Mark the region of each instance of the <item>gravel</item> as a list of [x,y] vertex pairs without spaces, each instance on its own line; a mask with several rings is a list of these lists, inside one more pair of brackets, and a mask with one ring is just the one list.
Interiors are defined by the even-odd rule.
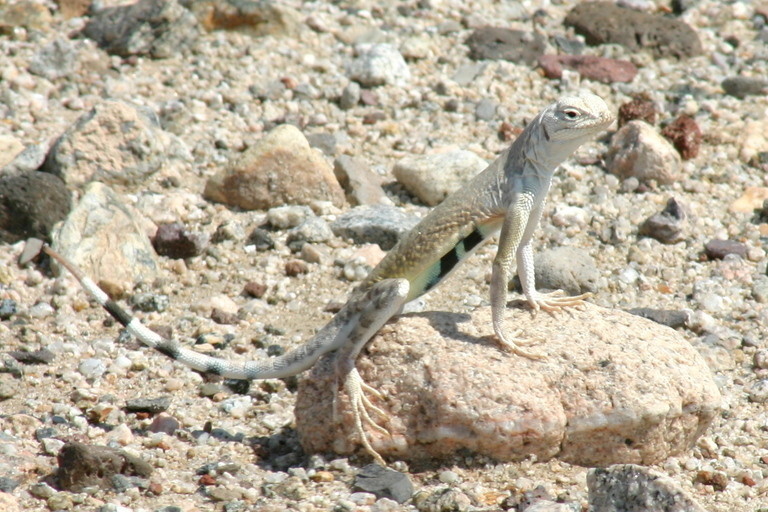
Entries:
[[[155,113],[163,129],[177,137],[189,151],[176,164],[132,190],[117,190],[127,204],[149,204],[152,196],[161,200],[147,213],[153,222],[179,222],[192,232],[213,236],[218,226],[240,225],[198,255],[182,261],[161,257],[159,275],[140,283],[140,290],[171,298],[166,311],[141,313],[147,325],[171,326],[178,340],[233,339],[228,343],[205,343],[196,347],[229,358],[265,359],[268,346],[296,347],[323,325],[355,284],[342,275],[357,248],[344,233],[318,245],[331,256],[307,264],[308,272],[287,277],[284,263],[291,258],[287,230],[259,231],[248,240],[241,237],[264,225],[266,212],[231,209],[201,198],[206,182],[276,125],[290,123],[307,135],[332,134],[335,141],[323,149],[359,158],[383,180],[383,189],[405,220],[428,212],[393,179],[391,169],[400,158],[459,148],[490,162],[510,143],[501,140],[502,122],[519,129],[542,108],[571,87],[582,86],[604,97],[615,110],[641,92],[657,109],[657,132],[682,113],[694,117],[704,137],[697,156],[685,161],[671,184],[626,182],[608,175],[602,162],[610,136],[586,145],[557,172],[533,250],[564,246],[586,250],[598,271],[591,302],[616,309],[692,310],[682,335],[707,359],[724,396],[723,411],[689,453],[655,466],[710,512],[752,512],[768,506],[767,373],[765,358],[768,312],[765,285],[768,226],[758,215],[729,208],[752,187],[768,187],[768,169],[758,156],[768,148],[766,8],[748,1],[672,2],[700,38],[703,54],[691,58],[657,57],[647,49],[630,50],[617,44],[583,47],[583,54],[628,60],[640,69],[633,82],[605,84],[587,80],[566,69],[559,80],[546,79],[534,65],[544,33],[548,54],[575,36],[562,22],[577,0],[546,3],[492,1],[388,3],[283,2],[298,21],[284,36],[239,30],[192,30],[188,13],[179,11],[185,32],[147,45],[147,54],[111,55],[80,33],[92,17],[62,18],[53,2],[13,2],[29,20],[0,30],[0,137],[23,153],[3,173],[38,168],[49,146],[82,116],[105,100],[126,101]],[[56,356],[48,364],[20,364],[24,371],[0,374],[2,387],[15,390],[0,403],[0,485],[22,510],[206,510],[223,501],[230,510],[417,510],[447,504],[462,510],[495,510],[540,487],[556,499],[587,508],[587,469],[553,460],[498,464],[470,454],[457,454],[452,464],[410,468],[395,461],[393,468],[407,473],[419,497],[403,504],[352,490],[353,477],[369,460],[302,453],[293,427],[296,379],[254,382],[246,397],[221,393],[202,396],[201,389],[210,380],[124,338],[70,278],[54,280],[43,265],[18,266],[23,243],[0,239],[0,301],[5,301],[0,329],[2,352],[49,350]],[[124,491],[61,492],[43,483],[58,463],[34,434],[39,428],[55,426],[57,440],[107,445],[109,431],[124,424],[135,434],[122,449],[146,461],[156,471],[147,489],[123,485]],[[495,245],[484,247],[425,302],[427,309],[465,313],[489,298],[488,281]],[[466,39],[478,28],[489,24],[530,34],[536,26],[534,55],[512,60],[470,60]],[[683,240],[667,245],[637,235],[638,225],[664,208],[672,196],[690,208]],[[113,410],[128,400],[170,396],[167,413],[180,424],[174,435],[148,433],[153,417]],[[220,295],[230,298],[238,323],[219,324],[210,319],[210,308],[190,309]],[[362,56],[387,57],[388,75],[373,74],[370,62],[354,70],[370,85],[352,86],[349,66]],[[706,258],[706,245],[713,240],[734,241],[746,248],[743,257]],[[589,224],[554,225],[551,212],[563,205],[582,209]],[[315,215],[331,226],[350,209],[313,204]],[[201,478],[197,468],[229,461],[237,468]],[[247,282],[266,290],[260,298],[241,293]]]

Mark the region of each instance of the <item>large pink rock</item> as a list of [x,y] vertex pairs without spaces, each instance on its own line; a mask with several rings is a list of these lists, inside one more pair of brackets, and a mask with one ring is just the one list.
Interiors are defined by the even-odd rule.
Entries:
[[[366,428],[374,448],[386,458],[414,461],[448,458],[471,451],[503,462],[534,456],[540,461],[556,457],[566,462],[588,466],[603,466],[616,463],[652,464],[689,450],[713,419],[721,398],[707,364],[680,334],[669,328],[624,312],[588,305],[585,310],[560,314],[555,318],[543,313],[534,318],[526,311],[509,309],[509,329],[520,328],[528,339],[542,341],[531,349],[547,355],[541,362],[501,352],[493,338],[489,308],[478,309],[471,315],[431,313],[404,316],[381,329],[357,363],[363,379],[386,395],[385,401],[371,399],[387,413],[388,418],[373,417],[392,433],[391,437]],[[324,359],[300,383],[296,409],[297,427],[302,445],[309,452],[354,453],[359,447],[347,398],[339,392],[338,422],[333,420],[334,383],[331,358]]]

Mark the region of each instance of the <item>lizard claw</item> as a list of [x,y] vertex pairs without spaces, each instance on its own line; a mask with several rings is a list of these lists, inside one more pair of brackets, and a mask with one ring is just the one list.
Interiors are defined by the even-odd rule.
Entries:
[[384,395],[380,392],[363,381],[356,368],[352,368],[345,379],[344,388],[350,400],[355,422],[356,430],[363,446],[376,462],[385,467],[386,463],[379,453],[373,448],[365,432],[363,424],[364,422],[381,434],[391,436],[390,432],[372,419],[368,411],[370,410],[383,418],[387,418],[387,414],[381,409],[372,403],[366,395],[366,392],[372,395],[378,399],[383,399]]
[[585,307],[585,299],[589,298],[592,294],[586,293],[575,296],[565,296],[565,292],[560,289],[550,293],[535,293],[528,297],[528,302],[535,313],[541,310],[551,314],[558,312],[566,308],[573,307],[579,309]]
[[535,360],[542,360],[546,358],[544,355],[526,350],[520,347],[533,345],[538,343],[538,340],[523,339],[519,337],[521,335],[521,331],[517,330],[511,338],[506,336],[503,332],[498,332],[496,333],[503,350],[514,353],[519,356]]

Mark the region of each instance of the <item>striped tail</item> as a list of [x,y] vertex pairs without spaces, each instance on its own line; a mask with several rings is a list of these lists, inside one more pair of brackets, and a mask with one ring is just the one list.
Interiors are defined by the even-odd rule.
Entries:
[[72,263],[45,244],[41,250],[58,262],[72,274],[91,297],[142,343],[181,363],[198,371],[222,376],[226,378],[249,380],[286,377],[295,375],[311,367],[321,355],[337,348],[343,325],[334,319],[309,342],[281,356],[264,361],[250,361],[239,363],[205,355],[181,346],[178,341],[164,338],[142,324],[139,320],[116,303],[99,286]]

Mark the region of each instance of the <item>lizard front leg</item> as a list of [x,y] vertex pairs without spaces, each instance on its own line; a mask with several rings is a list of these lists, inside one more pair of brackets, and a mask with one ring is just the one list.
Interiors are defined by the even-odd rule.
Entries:
[[401,311],[410,290],[409,280],[401,279],[386,279],[375,284],[355,303],[356,313],[350,320],[351,324],[347,336],[347,341],[339,348],[335,357],[335,369],[337,382],[343,382],[342,386],[349,399],[354,418],[356,431],[364,448],[381,466],[386,466],[385,461],[372,446],[364,430],[364,422],[382,434],[389,435],[388,431],[373,420],[369,412],[371,411],[382,418],[387,418],[386,413],[372,403],[368,395],[380,400],[384,398],[380,392],[364,382],[356,367],[356,360],[361,350],[386,322]]
[[[519,338],[519,330],[511,337],[507,336],[504,327],[504,316],[506,309],[508,284],[515,255],[523,237],[529,229],[528,224],[537,220],[533,206],[535,193],[519,193],[506,213],[499,238],[498,250],[492,266],[491,299],[492,318],[494,331],[503,348],[521,356],[533,359],[541,359],[545,356],[524,350],[522,346],[531,343]],[[534,216],[530,216],[533,210]]]

